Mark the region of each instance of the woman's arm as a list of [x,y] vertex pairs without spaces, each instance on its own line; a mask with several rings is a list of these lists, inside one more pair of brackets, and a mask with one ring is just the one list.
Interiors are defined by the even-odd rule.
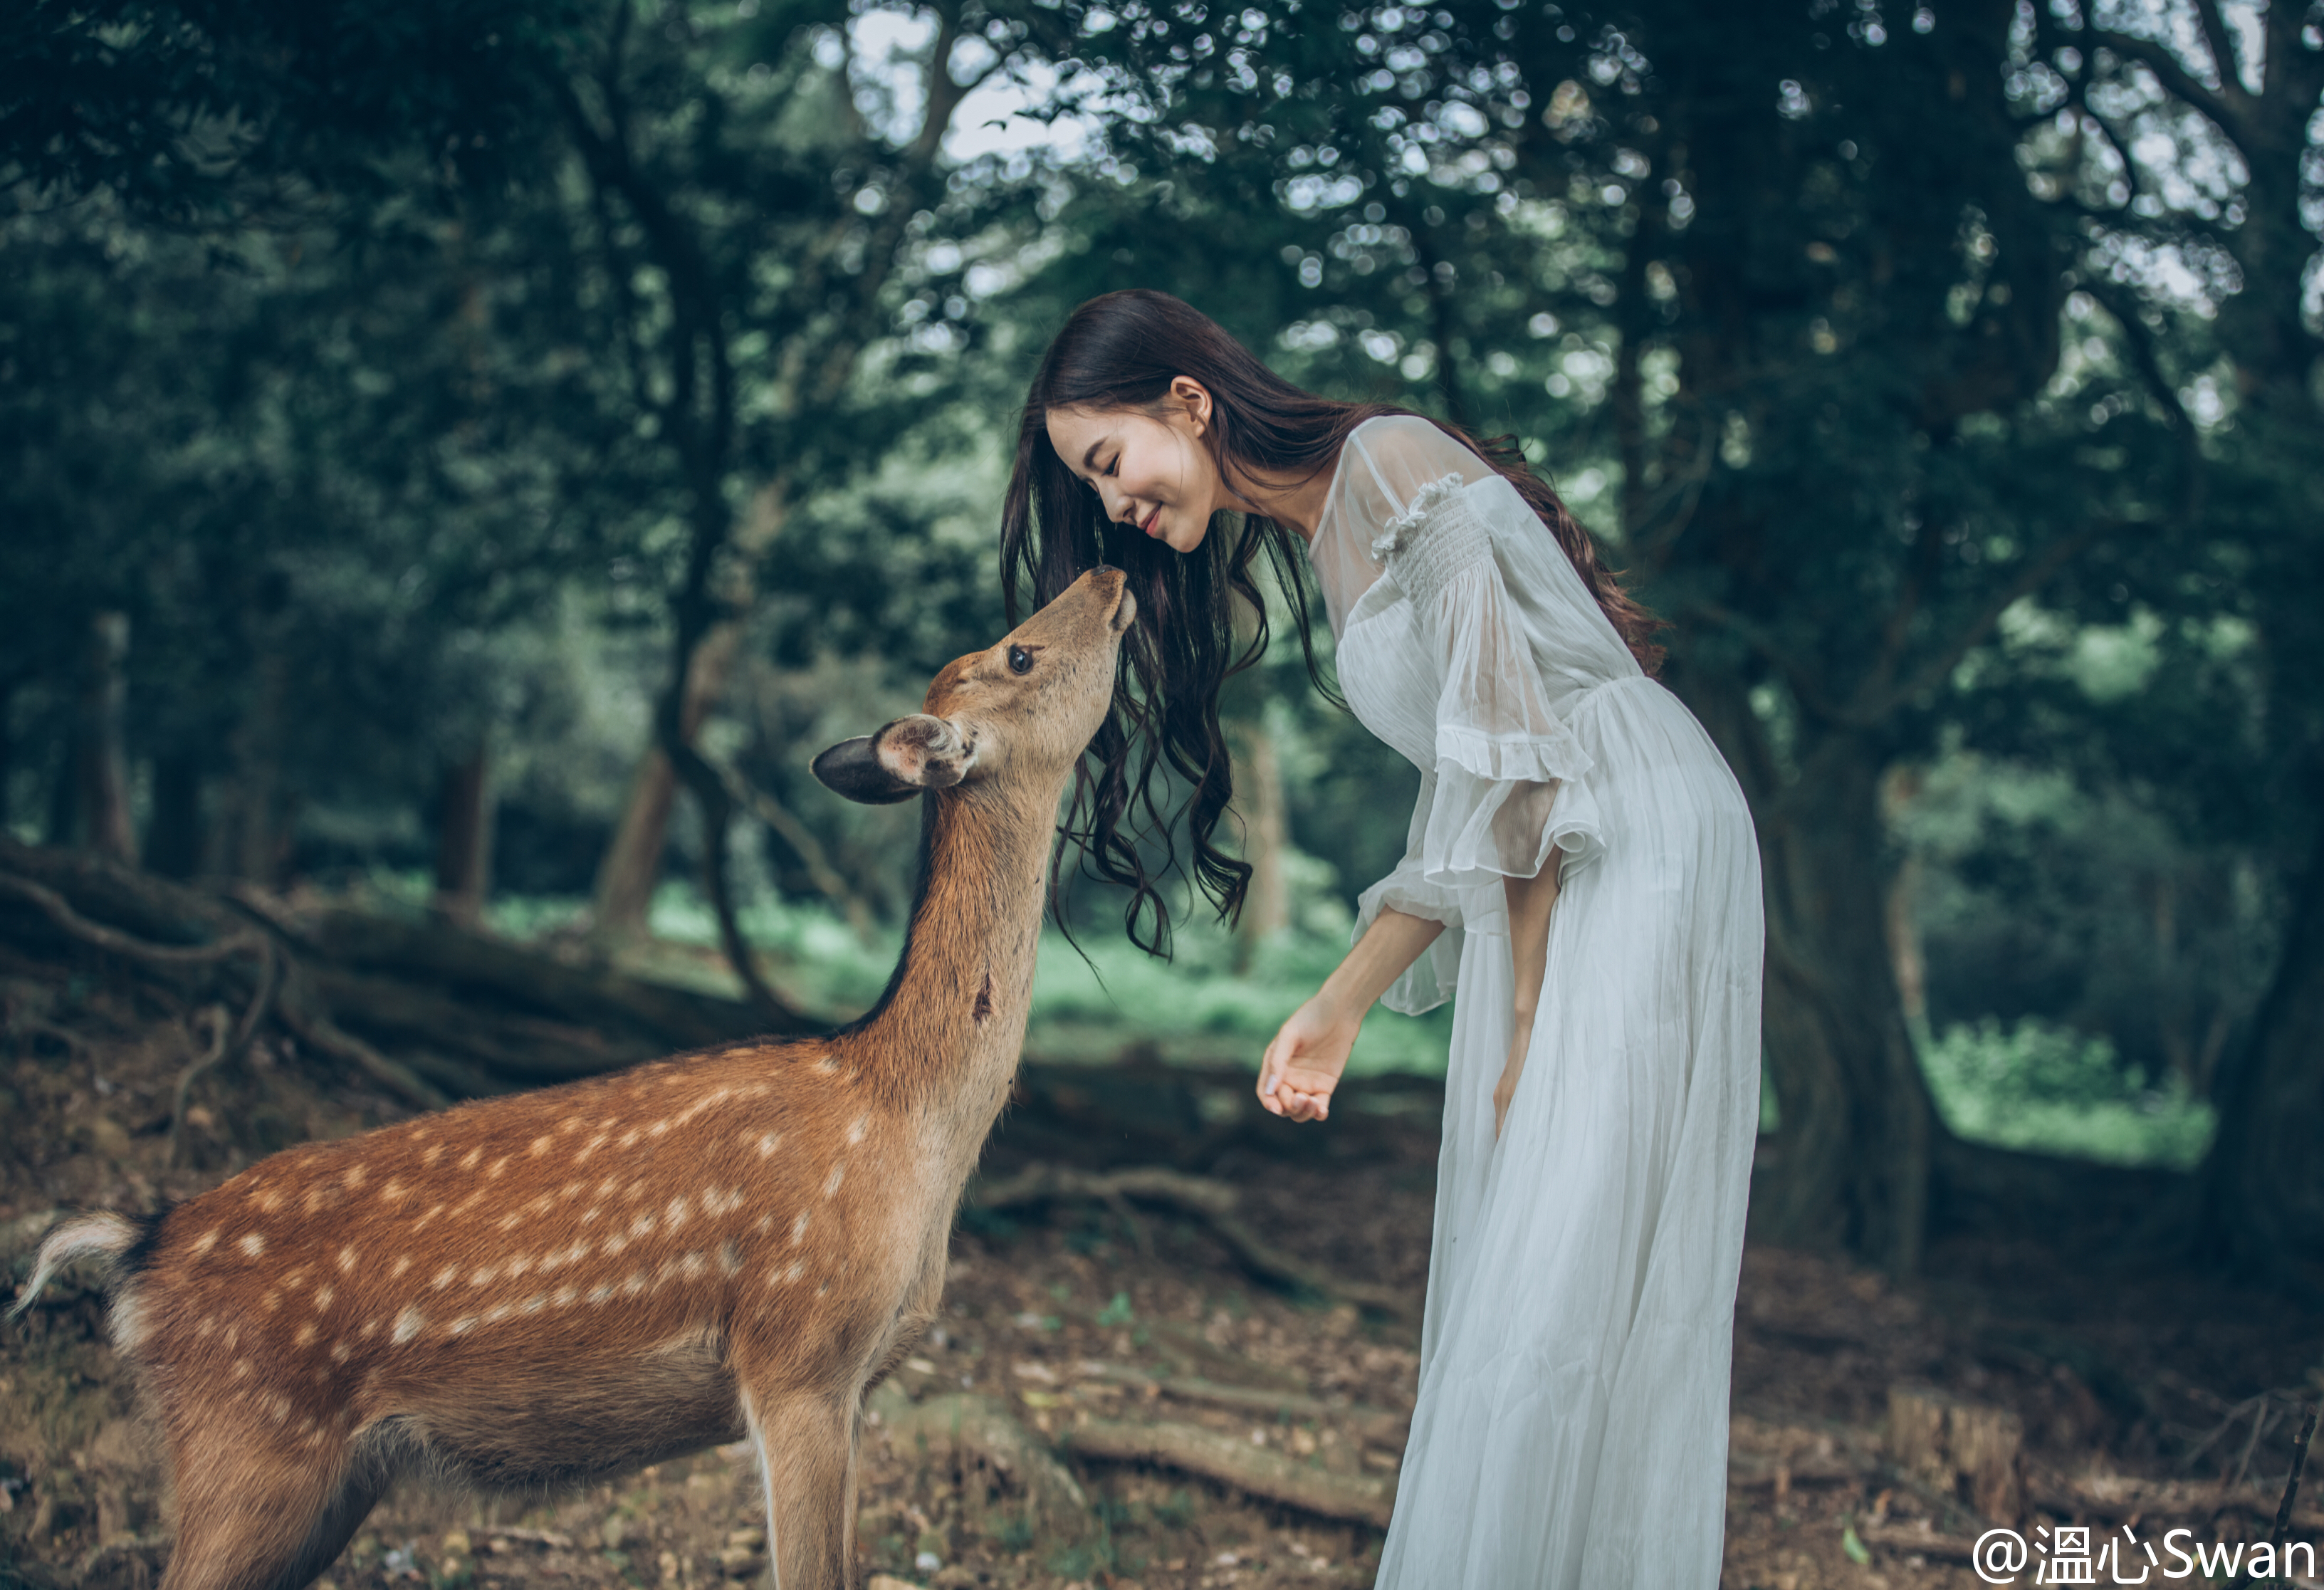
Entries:
[[1515,985],[1514,1020],[1511,1044],[1502,1073],[1494,1091],[1495,1129],[1497,1140],[1522,1071],[1542,994],[1550,916],[1558,893],[1562,852],[1553,846],[1539,873],[1532,878],[1505,878],[1504,889],[1508,918]]
[[1318,992],[1287,1020],[1265,1051],[1258,1088],[1259,1100],[1269,1112],[1294,1121],[1323,1120],[1361,1023],[1372,1004],[1441,933],[1444,924],[1385,908]]

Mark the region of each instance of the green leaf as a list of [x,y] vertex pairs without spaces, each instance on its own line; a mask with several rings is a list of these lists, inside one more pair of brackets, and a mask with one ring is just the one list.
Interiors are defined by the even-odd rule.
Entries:
[[1842,1547],[1847,1556],[1854,1562],[1860,1566],[1869,1566],[1872,1560],[1870,1552],[1858,1538],[1851,1524],[1843,1524]]

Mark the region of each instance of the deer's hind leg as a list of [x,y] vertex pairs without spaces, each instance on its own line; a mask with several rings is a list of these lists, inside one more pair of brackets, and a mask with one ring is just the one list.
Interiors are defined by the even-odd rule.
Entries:
[[178,1481],[177,1538],[160,1590],[301,1590],[336,1559],[392,1477],[386,1466],[337,1446],[326,1452],[270,1448],[254,1440],[227,1451],[226,1442],[204,1442],[198,1456],[174,1442],[173,1466]]
[[761,1400],[745,1395],[746,1423],[761,1467],[769,1521],[770,1552],[777,1590],[847,1590],[853,1583],[853,1542],[860,1418],[854,1399],[791,1392]]

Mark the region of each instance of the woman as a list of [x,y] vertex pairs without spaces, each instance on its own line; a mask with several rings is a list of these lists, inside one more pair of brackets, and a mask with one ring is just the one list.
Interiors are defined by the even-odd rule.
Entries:
[[1230,790],[1217,705],[1222,679],[1266,642],[1235,652],[1235,598],[1261,608],[1250,569],[1262,552],[1278,560],[1305,631],[1305,604],[1289,559],[1304,549],[1324,598],[1347,704],[1424,775],[1402,864],[1362,895],[1352,951],[1266,1049],[1258,1091],[1267,1108],[1293,1121],[1324,1119],[1363,1014],[1375,999],[1416,1015],[1457,992],[1417,1403],[1378,1585],[1401,1590],[1536,1586],[1712,1590],[1721,1562],[1731,1320],[1758,1106],[1761,918],[1757,843],[1739,789],[1707,735],[1651,677],[1654,622],[1598,563],[1587,535],[1514,451],[1482,449],[1459,430],[1391,408],[1324,401],[1283,383],[1211,320],[1168,296],[1138,291],[1085,303],[1047,351],[1029,393],[1003,525],[1004,575],[1042,601],[1100,560],[1128,570],[1139,605],[1114,715],[1094,745],[1066,830],[1095,873],[1130,886],[1131,935],[1151,949],[1167,940],[1168,916],[1138,844],[1170,843],[1156,770],[1165,761],[1194,789],[1185,809],[1194,875],[1229,910],[1249,872],[1213,843]]

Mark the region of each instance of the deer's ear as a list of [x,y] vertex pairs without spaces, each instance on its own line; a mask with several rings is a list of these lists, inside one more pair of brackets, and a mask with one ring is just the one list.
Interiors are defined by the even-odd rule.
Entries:
[[974,744],[949,721],[931,715],[916,714],[891,722],[870,736],[849,740],[823,753],[811,766],[819,781],[848,799],[865,804],[891,804],[925,790],[947,788],[961,782],[974,763]]
[[950,720],[927,714],[914,714],[891,722],[872,735],[872,748],[877,760],[895,779],[915,789],[943,789],[961,783],[975,762],[975,744]]
[[921,790],[897,778],[881,763],[874,749],[875,735],[845,740],[822,752],[811,763],[812,773],[825,786],[849,800],[862,804],[894,804],[921,793]]

